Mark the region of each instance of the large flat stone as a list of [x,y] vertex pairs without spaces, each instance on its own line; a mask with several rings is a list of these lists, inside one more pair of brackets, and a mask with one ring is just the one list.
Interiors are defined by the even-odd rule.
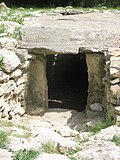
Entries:
[[55,52],[64,53],[78,53],[81,48],[82,52],[84,50],[88,52],[90,51],[94,51],[94,52],[98,51],[102,51],[112,47],[115,48],[119,46],[120,46],[120,39],[119,41],[120,33],[120,14],[110,13],[89,13],[87,14],[72,15],[64,16],[53,16],[41,15],[40,17],[34,18],[31,19],[26,21],[22,29],[23,33],[22,41],[20,45],[20,48],[26,48],[31,52],[42,54],[55,53]]

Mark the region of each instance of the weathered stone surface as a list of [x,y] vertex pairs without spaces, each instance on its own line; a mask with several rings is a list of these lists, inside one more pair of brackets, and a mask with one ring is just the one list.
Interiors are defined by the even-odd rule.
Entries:
[[108,55],[117,57],[120,56],[120,48],[118,46],[117,48],[111,47],[113,48],[108,48]]
[[19,86],[15,88],[14,93],[14,94],[18,94],[24,90],[25,89],[25,85],[23,84],[19,85]]
[[115,110],[118,115],[120,115],[120,106],[116,106],[118,107],[115,107]]
[[9,9],[11,8],[8,8],[4,2],[1,2],[0,5],[0,10],[4,10],[4,11]]
[[36,141],[32,140],[29,139],[29,140],[25,138],[12,136],[9,136],[8,140],[9,142],[10,143],[6,146],[10,148],[8,149],[11,149],[13,151],[17,151],[25,149],[29,150],[31,149],[34,150],[32,149],[39,150],[41,146],[41,144],[37,144]]
[[113,96],[117,98],[119,95],[120,97],[120,84],[115,84],[117,85],[112,85],[110,88],[111,91]]
[[90,109],[93,111],[101,111],[102,112],[103,111],[103,107],[102,104],[99,103],[95,103],[90,105]]
[[36,56],[33,54],[29,54],[27,49],[15,49],[15,52],[19,58],[21,62],[21,63],[25,63],[25,61],[32,60],[36,59]]
[[10,104],[9,104],[5,102],[4,101],[3,107],[4,109],[1,116],[3,118],[7,117],[5,118],[9,118],[9,113],[11,109],[11,108]]
[[[58,158],[62,159],[70,159],[60,154],[67,152],[65,151],[67,150],[77,147],[79,142],[83,140],[83,142],[81,145],[79,144],[80,150],[79,148],[80,151],[73,156],[77,158],[75,159],[81,159],[90,158],[94,160],[103,160],[101,159],[110,160],[119,160],[120,156],[120,147],[117,147],[114,143],[110,142],[114,135],[120,136],[120,127],[116,126],[111,126],[105,129],[101,130],[98,134],[94,135],[91,134],[93,133],[87,132],[80,132],[78,142],[75,146],[75,144],[74,140],[72,140],[69,138],[65,138],[59,134],[53,131],[55,126],[49,122],[48,116],[44,121],[42,117],[32,116],[26,115],[26,119],[24,116],[19,122],[19,124],[27,124],[24,126],[26,126],[30,128],[30,134],[31,133],[30,137],[24,138],[23,139],[25,133],[25,135],[29,133],[29,131],[24,130],[16,127],[12,127],[0,128],[0,130],[5,130],[9,131],[10,135],[8,138],[8,142],[7,147],[8,148],[13,151],[18,151],[21,149],[27,149],[42,150],[42,145],[45,144],[49,144],[54,145],[56,150],[60,153]],[[46,160],[53,159],[51,160],[57,159],[57,155],[49,155],[46,153],[42,153],[35,159],[37,160],[41,159],[41,158]],[[64,122],[61,127],[61,129],[65,127],[69,127],[68,123],[65,126]],[[54,119],[52,111],[49,115],[50,116]],[[58,121],[62,121],[60,116]],[[58,117],[58,114],[54,112],[54,116],[56,114]],[[26,123],[20,123],[22,120]],[[61,115],[62,116],[64,116],[63,111]],[[75,137],[71,139],[73,139],[77,136],[75,135],[74,134]],[[88,140],[88,142],[84,142],[84,141]]]
[[98,134],[94,135],[89,138],[91,140],[106,140],[107,141],[112,139],[114,135],[116,135],[120,136],[120,127],[119,127],[116,125],[112,126],[111,126],[105,129],[102,129]]
[[12,108],[12,110],[14,113],[15,114],[23,115],[25,112],[25,110],[21,107],[21,103],[19,102],[18,102],[12,105],[13,110]]
[[36,130],[31,130],[31,132],[34,136],[35,138],[33,139],[37,142],[36,143],[42,144],[46,144],[50,143],[55,144],[56,147],[59,143],[60,148],[64,148],[66,149],[70,148],[74,148],[78,145],[77,144],[75,141],[66,139],[64,138],[59,134],[55,132],[50,129],[44,128],[39,129],[41,130],[38,130],[34,131]]
[[97,103],[101,103],[101,105],[103,100],[104,94],[104,85],[102,80],[105,74],[104,69],[103,70],[105,63],[105,58],[103,54],[98,54],[100,53],[96,54],[95,53],[91,54],[86,54],[86,59],[88,70],[88,78],[89,84],[88,91],[87,104],[88,108],[91,104]]
[[3,96],[1,97],[0,98],[0,110],[1,112],[4,108],[3,107],[4,101],[5,103],[4,96]]
[[29,61],[25,61],[25,63],[20,63],[22,64],[18,67],[21,69],[28,69],[30,66],[30,62]]
[[2,71],[0,71],[0,82],[7,82],[9,79],[9,75],[6,74]]
[[20,45],[21,48],[27,48],[33,52],[35,53],[44,54],[56,52],[65,53],[78,53],[80,47],[84,47],[86,51],[88,47],[89,50],[99,49],[97,50],[101,51],[110,47],[118,47],[119,45],[120,29],[120,21],[119,23],[120,14],[109,13],[91,13],[87,14],[72,15],[66,16],[46,16],[46,15],[31,19],[31,21],[26,21],[25,24],[22,29],[25,33],[22,38],[22,42]]
[[71,129],[68,127],[63,127],[59,128],[60,127],[56,128],[57,133],[58,133],[64,137],[74,137],[78,135],[80,133],[78,131]]
[[13,160],[13,158],[11,157],[13,157],[12,153],[5,149],[0,149],[0,159],[3,160]]
[[1,38],[0,36],[0,48],[12,49],[17,47],[18,43],[19,42],[15,39],[6,37]]
[[100,160],[119,160],[120,158],[120,148],[117,146],[112,142],[96,140],[92,140],[94,141],[90,141],[84,144],[85,145],[84,149],[80,151],[74,155],[75,158],[80,159],[84,158],[85,159]]
[[36,160],[71,160],[66,156],[58,154],[50,154],[44,153],[42,154],[35,159]]
[[24,83],[24,77],[20,77],[17,81],[16,83],[17,85],[18,86]]
[[111,81],[112,86],[113,85],[118,84],[120,83],[120,79],[118,78]]
[[117,57],[113,56],[110,58],[111,63],[110,66],[111,68],[115,68],[119,70],[120,70],[120,56]]
[[15,89],[16,85],[14,81],[12,80],[8,81],[7,83],[1,84],[0,85],[0,96],[4,94],[9,93]]
[[116,97],[113,97],[112,94],[109,100],[109,101],[112,105],[116,106],[120,105],[120,96]]
[[115,68],[110,68],[110,75],[112,79],[120,77],[120,70],[119,70]]
[[21,77],[22,71],[19,69],[15,70],[10,76],[10,78],[14,78],[15,79],[19,77],[20,75]]
[[36,115],[35,109],[36,110],[37,108],[40,112],[41,108],[47,108],[48,104],[48,98],[47,100],[48,91],[46,75],[45,64],[45,60],[42,56],[38,56],[36,60],[32,61],[30,68],[29,78],[28,91],[27,103],[28,103],[29,107],[27,107],[27,113],[32,114],[34,114],[34,111]]
[[9,73],[9,72],[13,71],[17,66],[18,68],[18,66],[20,63],[20,61],[16,54],[12,51],[5,49],[0,49],[0,57],[3,57],[4,66],[3,67],[5,71]]

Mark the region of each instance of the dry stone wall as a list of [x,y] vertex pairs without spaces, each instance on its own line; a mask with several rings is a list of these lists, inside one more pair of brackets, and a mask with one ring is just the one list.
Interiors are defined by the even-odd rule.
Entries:
[[108,115],[110,115],[111,117],[111,115],[115,117],[118,123],[120,120],[120,48],[113,49],[113,47],[111,50],[110,48],[106,54],[106,64],[105,68],[106,72],[106,75],[103,80],[105,84],[105,106],[107,110]]
[[30,59],[32,59],[32,55],[31,57],[30,54],[28,54],[27,50],[23,49],[25,50],[17,49],[15,48],[16,44],[14,44],[15,40],[11,39],[10,38],[8,42],[8,38],[1,38],[0,41],[1,42],[0,44],[2,44],[0,48],[0,58],[3,59],[3,63],[1,68],[0,71],[0,118],[10,119],[15,118],[13,119],[18,118],[25,113],[25,100],[27,93],[28,73],[30,63]]

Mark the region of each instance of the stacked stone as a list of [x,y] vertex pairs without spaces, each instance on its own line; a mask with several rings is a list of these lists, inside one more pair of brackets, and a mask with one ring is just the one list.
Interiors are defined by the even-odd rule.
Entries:
[[105,57],[107,57],[105,71],[106,69],[106,78],[105,76],[104,81],[106,81],[106,89],[105,93],[106,97],[106,103],[109,116],[110,115],[114,115],[115,112],[117,122],[120,121],[120,48],[116,48],[118,49],[109,49],[108,52],[107,56]]
[[[32,58],[28,54],[27,50],[24,50],[16,49],[17,43],[18,42],[13,39],[9,38],[1,38],[0,40],[0,44],[1,44],[5,47],[1,47],[0,52],[0,58],[3,58],[3,64],[1,69],[0,70],[0,118],[10,119],[17,118],[24,114],[25,112],[25,97],[27,86],[28,70],[30,62],[29,59]],[[6,43],[6,41],[8,42],[10,43]]]

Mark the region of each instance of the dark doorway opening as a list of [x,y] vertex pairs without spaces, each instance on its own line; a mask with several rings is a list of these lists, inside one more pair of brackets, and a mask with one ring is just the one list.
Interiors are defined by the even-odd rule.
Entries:
[[46,65],[46,73],[48,84],[48,107],[51,108],[56,108],[73,109],[78,111],[82,111],[85,110],[87,104],[88,88],[88,73],[87,69],[86,58],[85,54],[73,54],[59,55],[55,54],[57,55],[48,55],[46,56],[47,60]]

